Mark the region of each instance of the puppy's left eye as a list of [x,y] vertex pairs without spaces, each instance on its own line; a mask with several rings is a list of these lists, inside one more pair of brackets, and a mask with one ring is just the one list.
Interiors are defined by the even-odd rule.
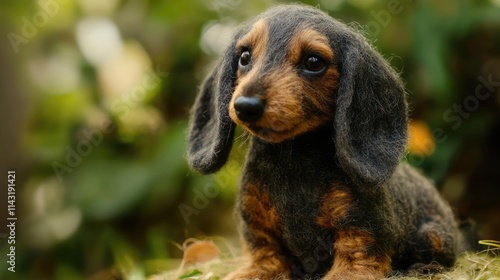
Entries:
[[312,55],[312,56],[307,57],[304,62],[304,68],[309,71],[312,72],[319,72],[323,70],[325,68],[326,64],[323,59],[322,59],[317,56]]
[[251,55],[249,51],[245,51],[241,53],[239,61],[240,66],[245,66],[249,64],[251,59]]

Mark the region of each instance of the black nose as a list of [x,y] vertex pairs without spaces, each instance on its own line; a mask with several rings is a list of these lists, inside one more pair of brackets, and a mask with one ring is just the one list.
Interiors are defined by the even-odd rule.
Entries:
[[266,103],[265,100],[255,97],[238,96],[234,103],[234,108],[238,117],[241,121],[248,122],[254,122],[258,120],[262,115],[264,111]]

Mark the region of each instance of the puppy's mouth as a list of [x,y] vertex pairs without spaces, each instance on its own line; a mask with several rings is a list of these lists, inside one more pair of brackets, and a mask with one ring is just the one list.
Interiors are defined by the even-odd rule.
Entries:
[[287,139],[293,137],[293,133],[296,127],[296,126],[293,127],[289,129],[284,129],[278,130],[266,127],[259,126],[254,124],[250,124],[245,127],[254,135],[260,138],[268,141],[277,143]]
[[305,120],[304,120],[299,112],[300,108],[293,111],[291,115],[286,113],[283,109],[274,105],[269,105],[268,100],[253,97],[239,96],[232,103],[229,112],[231,119],[237,124],[243,127],[247,130],[254,136],[270,142],[280,142],[293,137],[297,132],[298,129]]

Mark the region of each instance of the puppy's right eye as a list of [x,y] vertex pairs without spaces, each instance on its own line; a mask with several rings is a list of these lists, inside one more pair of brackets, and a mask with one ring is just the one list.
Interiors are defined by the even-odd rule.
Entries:
[[307,58],[306,59],[304,62],[304,67],[307,71],[315,73],[320,72],[325,68],[326,64],[322,59],[317,56],[312,55]]
[[246,66],[250,63],[251,57],[251,55],[249,51],[245,51],[241,53],[239,61],[240,66]]

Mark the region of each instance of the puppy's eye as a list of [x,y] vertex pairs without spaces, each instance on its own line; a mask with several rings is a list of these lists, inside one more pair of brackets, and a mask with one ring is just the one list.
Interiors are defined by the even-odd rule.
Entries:
[[251,59],[251,55],[249,51],[245,51],[241,53],[239,61],[240,66],[245,66],[249,64]]
[[312,72],[319,72],[325,68],[326,64],[323,59],[313,55],[306,58],[304,62],[304,68],[309,71]]

